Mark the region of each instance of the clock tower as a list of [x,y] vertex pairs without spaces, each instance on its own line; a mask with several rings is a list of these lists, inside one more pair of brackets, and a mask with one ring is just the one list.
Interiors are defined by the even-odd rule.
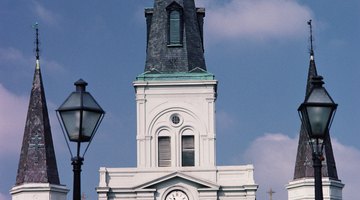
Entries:
[[256,185],[253,178],[253,165],[225,166],[216,166],[216,157],[215,103],[217,96],[217,81],[213,75],[207,71],[204,57],[203,26],[205,14],[205,8],[196,8],[194,0],[155,0],[153,8],[144,9],[147,25],[147,32],[146,59],[144,72],[137,76],[133,84],[135,88],[137,120],[137,168],[113,168],[101,167],[100,172],[100,181],[97,190],[100,200],[116,199],[167,200],[225,200],[230,199],[255,200]]

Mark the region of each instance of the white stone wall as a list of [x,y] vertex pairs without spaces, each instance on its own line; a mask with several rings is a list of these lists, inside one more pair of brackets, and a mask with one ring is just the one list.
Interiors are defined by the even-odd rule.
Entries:
[[252,165],[244,165],[240,166],[224,166],[212,168],[196,168],[192,167],[187,169],[159,168],[146,169],[132,168],[100,168],[100,181],[97,190],[99,196],[99,200],[111,199],[115,200],[120,199],[142,199],[163,200],[168,192],[177,189],[184,191],[188,195],[190,200],[198,200],[202,199],[207,200],[213,199],[232,200],[230,199],[247,200],[255,200],[255,194],[258,186],[254,183],[253,172],[254,169]]
[[23,184],[18,186],[14,186],[10,192],[12,196],[12,200],[67,200],[66,196],[69,191],[66,187],[67,186],[59,185],[55,185],[44,183],[26,183],[28,184]]
[[[216,166],[215,143],[216,138],[215,127],[215,107],[217,80],[163,80],[161,81],[138,81],[134,82],[137,106],[137,168],[109,168],[101,167],[100,172],[100,181],[97,190],[100,200],[164,200],[171,191],[180,190],[184,192],[190,200],[255,200],[255,193],[258,187],[255,183],[253,177],[253,165],[231,166]],[[195,166],[187,167],[182,167],[181,150],[181,135],[194,135],[194,142]],[[158,167],[158,146],[157,141],[158,136],[170,136],[171,152],[171,165],[167,167]],[[175,124],[171,121],[171,116],[175,114],[180,117],[179,123]]]
[[[301,179],[292,181],[287,185],[288,195],[288,200],[307,200],[314,199],[315,197],[314,179],[312,178],[305,178]],[[333,180],[326,177],[324,177],[323,179],[322,177],[323,190],[323,194],[324,200],[342,200],[342,190],[344,186],[345,185],[338,180]]]
[[[203,81],[205,80],[184,80],[182,81],[138,81],[133,83],[136,90],[137,112],[137,167],[144,168],[157,167],[157,137],[161,134],[166,134],[171,135],[172,159],[171,166],[176,167],[181,166],[181,135],[187,132],[195,136],[195,166],[215,166],[215,105],[216,87],[217,81],[213,80]],[[171,123],[170,118],[171,114],[179,114],[181,121],[177,126]]]

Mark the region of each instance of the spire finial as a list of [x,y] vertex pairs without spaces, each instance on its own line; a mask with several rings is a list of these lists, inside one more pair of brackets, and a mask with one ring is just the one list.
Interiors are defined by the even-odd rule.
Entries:
[[271,187],[270,189],[267,193],[269,194],[270,198],[270,200],[274,199],[273,198],[273,194],[277,192],[273,191],[273,190]]
[[39,26],[37,22],[33,25],[34,30],[35,28],[36,34],[36,38],[35,42],[36,46],[35,52],[36,50],[36,69],[39,69],[40,67],[40,62],[39,64],[40,57],[39,42],[39,30],[38,26]]
[[310,31],[310,56],[311,60],[314,60],[314,56],[313,41],[313,36],[312,25],[312,21],[311,19],[306,23],[309,25]]

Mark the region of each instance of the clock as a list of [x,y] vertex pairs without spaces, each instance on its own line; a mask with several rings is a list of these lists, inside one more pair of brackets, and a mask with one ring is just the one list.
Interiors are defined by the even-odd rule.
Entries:
[[175,190],[171,191],[166,197],[165,200],[189,200],[188,196],[182,191],[180,190]]

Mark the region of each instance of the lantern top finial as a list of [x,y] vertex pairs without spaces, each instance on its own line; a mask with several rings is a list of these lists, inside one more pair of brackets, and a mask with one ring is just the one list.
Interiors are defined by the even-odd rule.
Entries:
[[76,91],[79,92],[84,92],[86,91],[86,87],[88,84],[87,82],[82,79],[79,79],[79,80],[74,83],[74,84],[76,87]]
[[322,104],[326,103],[335,104],[333,100],[329,94],[323,86],[324,83],[323,78],[322,76],[316,76],[312,78],[311,83],[313,87],[306,99],[304,103],[315,103]]
[[312,85],[315,87],[322,87],[324,83],[323,78],[322,76],[314,76],[311,81]]

